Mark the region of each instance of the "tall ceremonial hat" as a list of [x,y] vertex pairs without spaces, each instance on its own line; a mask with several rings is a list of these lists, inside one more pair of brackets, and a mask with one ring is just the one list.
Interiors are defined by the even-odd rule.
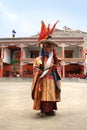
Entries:
[[53,33],[56,25],[59,21],[58,19],[55,24],[54,24],[52,28],[50,28],[50,24],[48,24],[47,28],[44,22],[45,21],[41,21],[41,28],[38,40],[38,44],[40,48],[40,45],[46,43],[54,45],[56,48],[57,46],[57,44],[53,41],[52,36]]

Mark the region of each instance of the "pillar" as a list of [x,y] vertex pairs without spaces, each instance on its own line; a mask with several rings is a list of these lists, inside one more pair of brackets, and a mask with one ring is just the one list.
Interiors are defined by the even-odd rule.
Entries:
[[3,77],[3,65],[4,53],[4,48],[2,46],[1,55],[1,61],[2,59],[1,64],[1,77]]
[[64,49],[65,45],[63,43],[62,45],[62,59],[66,58],[65,57],[65,54]]
[[0,77],[3,77],[3,64],[2,62],[0,68],[1,66],[1,72]]
[[63,79],[65,76],[65,65],[63,65]]
[[23,47],[21,47],[21,54],[20,58],[23,59]]
[[22,64],[23,54],[23,46],[21,46],[21,50],[20,59],[20,73],[22,78],[22,72],[23,74],[22,70],[23,71],[22,67],[23,63]]

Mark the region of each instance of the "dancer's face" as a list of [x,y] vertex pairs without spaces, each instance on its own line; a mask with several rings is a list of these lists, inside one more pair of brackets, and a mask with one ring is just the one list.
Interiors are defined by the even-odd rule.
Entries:
[[48,53],[52,52],[52,51],[54,47],[53,45],[48,43],[44,43],[44,47],[45,51],[50,52]]

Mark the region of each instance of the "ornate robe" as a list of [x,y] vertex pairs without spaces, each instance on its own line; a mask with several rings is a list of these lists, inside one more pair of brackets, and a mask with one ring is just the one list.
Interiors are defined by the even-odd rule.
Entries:
[[[58,92],[57,88],[56,88],[53,74],[53,70],[54,68],[49,69],[47,73],[44,77],[40,78],[40,72],[39,68],[41,63],[42,65],[42,57],[40,56],[36,58],[33,66],[34,68],[34,76],[32,86],[32,92],[34,91],[33,99],[34,101],[33,109],[40,110],[41,108],[41,102],[46,102],[44,101],[49,102],[59,102],[60,100],[60,92]],[[46,65],[48,58],[46,57],[44,57],[44,66]],[[50,64],[50,68],[54,63],[54,60],[52,60]],[[59,79],[58,82],[59,88],[61,85],[61,83]],[[58,69],[57,68],[56,66],[56,69],[57,70],[60,70]],[[59,68],[59,65],[58,67]]]

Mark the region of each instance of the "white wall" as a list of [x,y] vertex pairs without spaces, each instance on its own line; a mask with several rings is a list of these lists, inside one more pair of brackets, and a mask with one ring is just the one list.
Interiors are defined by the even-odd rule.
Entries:
[[10,63],[10,49],[6,48],[4,48],[4,57],[3,62],[6,63]]

